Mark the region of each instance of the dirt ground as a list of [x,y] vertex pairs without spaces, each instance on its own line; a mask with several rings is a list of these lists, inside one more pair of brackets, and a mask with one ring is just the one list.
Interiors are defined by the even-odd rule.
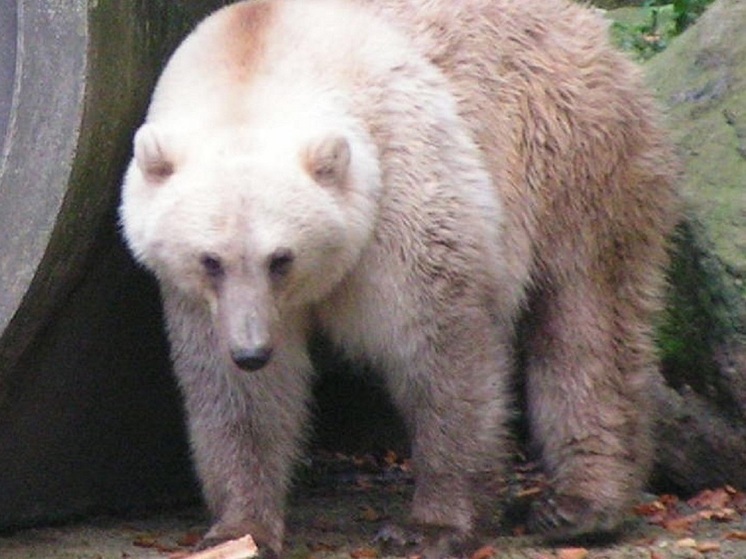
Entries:
[[[746,558],[746,495],[727,487],[706,491],[688,500],[668,495],[647,495],[630,515],[630,519],[621,538],[615,543],[595,546],[549,547],[536,538],[523,535],[521,511],[541,490],[543,482],[529,467],[520,467],[513,473],[510,492],[519,504],[499,527],[490,529],[479,536],[484,545],[470,559],[697,559],[727,559]],[[309,472],[294,493],[289,507],[286,555],[289,559],[382,559],[387,555],[374,541],[382,527],[404,519],[412,489],[407,463],[389,455],[382,457],[349,458],[337,456]],[[185,556],[207,527],[207,519],[200,507],[127,518],[101,517],[66,526],[28,529],[0,537],[0,559],[178,559]]]

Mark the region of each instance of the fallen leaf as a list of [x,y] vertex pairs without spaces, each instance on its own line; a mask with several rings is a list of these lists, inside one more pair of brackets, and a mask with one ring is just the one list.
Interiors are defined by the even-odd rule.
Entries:
[[731,503],[732,507],[736,509],[739,513],[746,513],[746,493],[742,492],[738,492],[732,496]]
[[697,541],[692,538],[684,538],[675,542],[676,547],[687,548],[695,548],[697,545]]
[[144,548],[152,548],[157,547],[158,543],[156,538],[152,536],[145,535],[141,535],[136,537],[134,541],[132,542],[134,546]]
[[364,547],[365,548],[358,548],[350,551],[350,556],[354,559],[373,559],[378,557],[378,552],[376,549]]
[[706,518],[712,520],[722,522],[730,522],[738,519],[738,514],[735,509],[726,507],[718,510],[705,511],[707,514]]
[[176,543],[180,546],[185,547],[193,547],[199,543],[202,538],[200,534],[195,532],[188,532],[183,535],[178,539]]
[[667,508],[674,507],[679,502],[679,498],[675,495],[668,494],[664,494],[659,497],[660,502]]
[[390,450],[388,450],[384,456],[384,460],[387,465],[392,466],[396,465],[399,459],[398,455],[394,451]]
[[325,542],[314,542],[310,544],[310,548],[312,552],[332,552],[337,551],[338,547]]
[[720,488],[718,489],[707,489],[702,491],[687,501],[688,504],[693,507],[713,509],[723,508],[730,502],[731,496],[725,488]]
[[733,531],[726,534],[724,535],[725,539],[734,540],[746,541],[746,531],[742,531],[738,530],[737,531]]
[[695,547],[696,550],[702,553],[714,552],[715,551],[720,551],[721,547],[719,543],[711,541],[702,542],[698,543]]
[[527,531],[527,527],[524,525],[516,525],[512,530],[512,532],[513,536],[520,537],[526,535]]
[[662,527],[669,531],[676,533],[683,533],[690,532],[695,523],[700,520],[700,516],[696,514],[686,516],[669,518],[664,520],[660,523]]
[[641,504],[634,507],[633,512],[639,516],[645,516],[645,517],[654,515],[666,510],[666,506],[659,500],[656,500],[651,502]]
[[542,493],[542,488],[538,487],[531,487],[517,492],[515,496],[517,499],[529,497]]
[[140,535],[135,538],[132,543],[136,547],[152,549],[164,554],[179,551],[179,546],[160,542],[156,536],[150,535]]
[[470,559],[489,559],[496,556],[497,550],[492,546],[487,545],[482,547],[477,550],[472,554]]
[[361,476],[357,476],[356,479],[356,484],[357,488],[363,490],[367,490],[365,491],[372,489],[373,486],[370,480],[370,479]]
[[376,522],[382,519],[382,515],[370,506],[364,506],[361,511],[360,518],[367,522]]
[[585,559],[588,555],[588,550],[584,548],[563,548],[558,550],[557,555],[557,559]]

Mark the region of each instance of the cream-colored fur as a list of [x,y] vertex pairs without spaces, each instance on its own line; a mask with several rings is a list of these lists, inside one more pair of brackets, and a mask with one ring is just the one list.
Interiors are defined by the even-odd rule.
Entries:
[[195,461],[215,523],[207,538],[220,539],[249,531],[274,553],[281,550],[284,502],[292,464],[300,449],[306,425],[311,367],[305,345],[311,332],[320,329],[352,357],[368,360],[381,370],[410,430],[418,475],[411,518],[434,535],[426,553],[443,554],[440,542],[470,534],[475,520],[474,482],[499,473],[508,453],[509,388],[516,324],[525,325],[525,375],[532,432],[554,486],[534,515],[534,528],[561,537],[614,530],[643,483],[650,463],[647,386],[655,361],[650,339],[651,313],[657,308],[665,237],[675,218],[670,156],[635,68],[605,45],[603,24],[589,11],[562,1],[280,0],[237,3],[212,15],[191,34],[171,58],[156,88],[147,118],[135,139],[135,155],[124,182],[120,216],[131,251],[160,280],[175,370],[185,398]]

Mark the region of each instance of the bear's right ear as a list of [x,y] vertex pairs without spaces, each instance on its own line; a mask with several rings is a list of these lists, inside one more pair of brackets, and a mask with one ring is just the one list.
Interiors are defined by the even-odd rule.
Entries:
[[324,186],[336,186],[340,187],[346,184],[351,155],[349,142],[344,136],[333,134],[311,142],[305,153],[304,162],[307,171],[315,181]]
[[145,124],[136,132],[134,140],[134,154],[136,163],[140,170],[147,180],[154,182],[162,182],[174,173],[174,165],[167,157],[162,145],[162,140],[155,126],[151,124]]

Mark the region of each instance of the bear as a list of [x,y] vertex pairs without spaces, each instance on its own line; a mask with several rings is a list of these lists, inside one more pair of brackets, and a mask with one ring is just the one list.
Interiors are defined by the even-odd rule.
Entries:
[[175,375],[184,400],[194,463],[213,522],[204,545],[248,533],[272,556],[282,553],[285,503],[294,467],[307,438],[313,369],[307,345],[320,332],[351,358],[378,370],[409,431],[416,474],[410,524],[427,534],[420,551],[427,557],[444,557],[474,533],[485,480],[499,479],[511,457],[515,377],[523,382],[531,439],[550,484],[531,512],[529,528],[554,540],[616,533],[646,481],[652,459],[650,392],[657,365],[653,339],[654,316],[661,306],[669,235],[678,218],[675,159],[637,66],[607,44],[607,25],[600,15],[565,0],[247,0],[221,8],[198,25],[171,56],[156,85],[145,120],[134,136],[133,155],[123,181],[119,216],[124,238],[135,259],[154,274],[159,283]]

